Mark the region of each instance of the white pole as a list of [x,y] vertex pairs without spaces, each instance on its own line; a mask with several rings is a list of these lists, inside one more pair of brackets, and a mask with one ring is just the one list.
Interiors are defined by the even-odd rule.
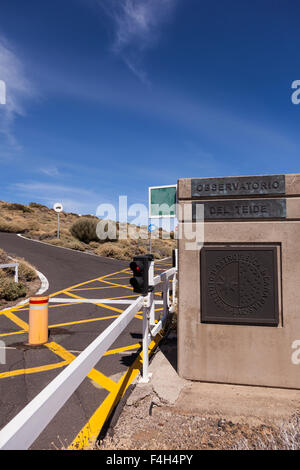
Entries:
[[58,211],[57,216],[57,237],[59,240],[60,236],[60,214]]
[[18,282],[18,266],[20,265],[16,264],[15,267],[15,275],[14,280],[17,284]]
[[154,289],[154,261],[151,261],[149,267],[149,286],[153,286],[153,290],[150,291],[148,295],[149,295],[149,305],[150,303],[149,312],[149,321],[150,326],[154,326],[155,324],[155,308]]
[[144,306],[143,311],[143,360],[142,381],[147,383],[149,379],[148,375],[149,359],[148,355],[149,337],[149,326],[148,321],[149,311],[149,307]]
[[149,219],[148,230],[150,234],[149,248],[149,252],[151,255],[152,251],[152,226],[150,231],[149,228],[151,225],[151,218]]

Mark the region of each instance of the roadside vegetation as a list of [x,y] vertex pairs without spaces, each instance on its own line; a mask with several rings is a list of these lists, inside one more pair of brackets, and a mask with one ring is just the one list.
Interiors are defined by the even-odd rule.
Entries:
[[[128,224],[129,229],[140,231],[146,239],[119,239],[119,224],[117,224],[117,235],[116,240],[99,240],[96,233],[96,226],[100,219],[90,214],[79,216],[78,214],[62,212],[60,215],[60,239],[57,238],[57,215],[55,211],[44,205],[32,202],[28,205],[0,201],[0,232],[20,233],[29,238],[41,241],[55,245],[96,254],[100,256],[109,257],[124,260],[130,260],[134,256],[147,253],[149,252],[149,247],[148,230],[146,226],[138,227]],[[169,239],[163,239],[162,235],[166,236],[170,235],[160,229],[159,238],[152,240],[152,252],[156,259],[161,259],[171,255],[172,251],[175,247],[176,243],[172,231]]]
[[16,258],[13,260],[0,248],[0,264],[10,264],[14,262],[19,262],[18,282],[14,282],[14,268],[8,268],[0,269],[0,309],[10,306],[12,302],[23,298],[28,295],[31,295],[39,289],[40,282],[35,269],[28,263],[24,259]]

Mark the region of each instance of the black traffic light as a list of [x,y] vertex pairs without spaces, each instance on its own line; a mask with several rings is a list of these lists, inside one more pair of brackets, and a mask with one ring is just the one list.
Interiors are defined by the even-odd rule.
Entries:
[[177,265],[177,251],[178,250],[174,249],[172,251],[172,267],[176,267]]
[[135,256],[133,260],[130,264],[130,268],[133,272],[133,276],[130,280],[130,284],[131,284],[135,293],[138,293],[143,295],[147,295],[149,291],[153,290],[153,286],[149,285],[149,270],[151,262],[154,258],[152,254],[147,255]]

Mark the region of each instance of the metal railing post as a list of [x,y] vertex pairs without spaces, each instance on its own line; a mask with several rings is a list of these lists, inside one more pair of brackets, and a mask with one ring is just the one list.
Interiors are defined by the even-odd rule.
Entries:
[[19,264],[17,263],[10,263],[8,264],[0,264],[0,269],[9,268],[14,268],[15,272],[14,276],[14,280],[17,284],[18,280],[18,270]]
[[152,375],[149,371],[149,357],[148,353],[149,343],[150,331],[149,327],[150,317],[150,313],[153,302],[153,296],[149,294],[144,297],[143,316],[143,338],[142,343],[143,353],[142,376],[139,381],[141,383],[148,383]]
[[15,273],[14,280],[17,284],[18,282],[18,269],[19,265],[17,263],[15,266]]
[[155,324],[155,314],[154,295],[154,261],[151,261],[149,268],[149,285],[152,286],[152,290],[149,293],[149,301],[150,305],[149,310],[149,316],[150,326],[154,326]]

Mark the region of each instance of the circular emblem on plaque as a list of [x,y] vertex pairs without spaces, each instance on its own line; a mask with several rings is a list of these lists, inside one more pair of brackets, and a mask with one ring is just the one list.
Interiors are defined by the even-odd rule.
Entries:
[[242,308],[249,307],[262,298],[264,284],[262,275],[259,269],[249,262],[240,260],[238,261],[233,261],[226,264],[218,270],[215,279],[215,290],[220,300],[231,307]]
[[206,322],[230,323],[278,325],[278,293],[276,284],[277,274],[276,258],[277,254],[275,247],[243,248],[237,249],[233,247],[225,248],[212,247],[202,248],[201,259],[201,321]]

